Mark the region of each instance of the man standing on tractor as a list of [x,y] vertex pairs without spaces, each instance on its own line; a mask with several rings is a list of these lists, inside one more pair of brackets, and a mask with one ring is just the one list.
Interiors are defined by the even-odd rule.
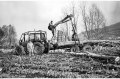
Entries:
[[56,31],[54,24],[53,26],[53,22],[52,20],[49,24],[48,29],[52,31],[53,37],[55,35],[55,31]]

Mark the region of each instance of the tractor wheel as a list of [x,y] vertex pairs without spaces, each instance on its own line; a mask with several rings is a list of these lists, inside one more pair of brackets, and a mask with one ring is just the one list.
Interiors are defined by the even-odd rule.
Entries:
[[83,47],[83,51],[92,51],[92,47],[90,45],[86,45]]
[[71,48],[71,52],[79,52],[80,51],[79,46],[76,45]]
[[44,45],[38,42],[35,42],[34,45],[34,54],[40,55],[43,54],[43,53],[45,49]]
[[50,48],[50,44],[48,42],[45,47],[44,53],[49,53]]
[[15,55],[25,55],[24,47],[20,45],[16,46],[15,52],[16,50]]

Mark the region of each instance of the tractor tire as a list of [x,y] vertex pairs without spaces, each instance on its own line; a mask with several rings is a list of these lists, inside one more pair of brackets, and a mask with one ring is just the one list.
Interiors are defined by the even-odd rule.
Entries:
[[25,55],[24,47],[20,45],[18,45],[17,47],[16,45],[15,51],[15,55]]
[[50,44],[48,42],[45,47],[44,53],[46,54],[49,53],[50,48]]
[[41,55],[43,54],[45,49],[44,45],[39,42],[35,42],[34,45],[34,54]]
[[83,47],[83,51],[92,51],[92,47],[90,45],[86,45]]
[[79,46],[77,45],[76,45],[71,48],[71,52],[79,52],[80,50]]

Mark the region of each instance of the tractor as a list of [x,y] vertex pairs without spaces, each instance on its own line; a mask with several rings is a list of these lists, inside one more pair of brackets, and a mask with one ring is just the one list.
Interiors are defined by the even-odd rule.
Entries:
[[49,51],[49,46],[50,46],[47,40],[47,35],[46,31],[39,30],[37,31],[29,31],[24,33],[23,32],[19,41],[19,46],[17,46],[16,50],[18,51],[16,52],[20,54],[21,53],[28,55],[26,54],[29,54],[27,46],[28,42],[31,41],[33,43],[34,47],[34,54],[40,55],[41,54],[50,52]]

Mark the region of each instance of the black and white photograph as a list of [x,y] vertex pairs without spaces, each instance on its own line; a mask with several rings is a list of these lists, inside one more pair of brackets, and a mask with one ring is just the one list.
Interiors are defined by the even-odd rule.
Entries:
[[120,78],[120,20],[120,1],[105,1],[101,0],[97,1],[79,0],[34,0],[11,1],[0,1],[0,78]]

